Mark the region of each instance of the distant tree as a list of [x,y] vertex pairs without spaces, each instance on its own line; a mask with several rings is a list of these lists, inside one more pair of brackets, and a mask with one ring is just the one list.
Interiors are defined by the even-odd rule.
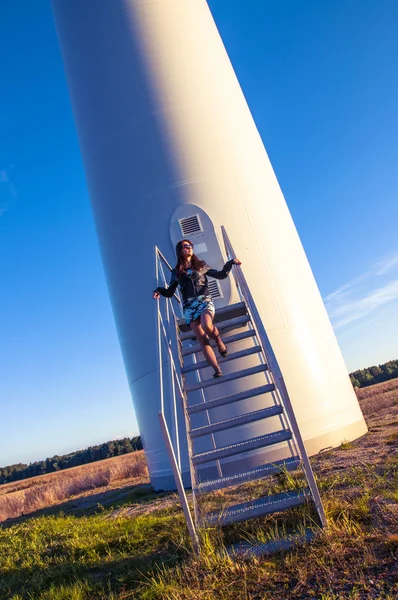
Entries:
[[115,456],[142,449],[142,444],[140,435],[133,438],[124,438],[120,440],[114,440],[106,442],[100,445],[92,446],[86,449],[70,453],[62,456],[56,455],[41,461],[37,461],[29,465],[20,463],[3,467],[0,467],[0,485],[6,483],[57,471]]
[[379,381],[383,374],[383,372],[380,366],[371,366],[373,367],[369,367],[368,371],[375,381]]
[[381,365],[373,366],[360,370],[355,371],[350,374],[351,382],[354,387],[364,387],[394,378],[398,377],[398,360],[393,360]]
[[125,438],[120,441],[121,452],[119,453],[124,454],[129,453],[133,451],[133,448],[131,442],[129,438]]
[[143,448],[142,443],[141,436],[137,436],[131,439],[131,443],[133,448],[133,450],[142,450]]

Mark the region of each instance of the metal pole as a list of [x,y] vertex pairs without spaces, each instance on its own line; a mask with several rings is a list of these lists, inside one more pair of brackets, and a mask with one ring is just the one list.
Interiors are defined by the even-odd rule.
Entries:
[[[163,381],[162,356],[161,322],[161,318],[160,309],[158,301],[156,301],[155,309],[156,311],[157,333],[157,355],[158,359],[159,379],[159,386],[160,404],[162,415],[164,412],[164,404]],[[155,267],[156,285],[158,285],[159,270],[158,265],[158,249],[155,245]]]
[[[304,471],[322,526],[327,526],[326,518],[312,469],[302,438],[286,386],[282,374],[260,316],[258,310],[252,297],[246,280],[240,267],[238,265],[236,277],[249,309],[253,317],[260,340],[271,372],[275,380],[276,386],[279,391],[286,413],[288,419],[295,438],[304,467]],[[236,257],[232,246],[224,227],[222,227],[222,233],[227,252],[232,258]]]
[[193,548],[195,553],[199,555],[200,551],[199,540],[196,531],[189,508],[187,499],[183,485],[180,472],[177,463],[166,422],[163,414],[159,411],[159,419],[166,444],[166,446],[172,468],[180,499],[186,520]]
[[[173,434],[176,451],[178,467],[181,472],[181,464],[180,447],[179,438],[178,419],[178,415],[176,397],[176,393],[174,377],[174,361],[172,353],[171,327],[170,314],[168,311],[169,338],[169,355],[170,375],[171,395],[173,403],[172,410],[173,408]],[[171,299],[166,299],[167,305],[170,303],[171,305]]]

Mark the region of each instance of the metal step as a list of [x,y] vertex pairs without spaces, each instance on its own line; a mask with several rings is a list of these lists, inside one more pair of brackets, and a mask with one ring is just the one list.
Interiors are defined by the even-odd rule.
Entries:
[[192,439],[220,431],[230,429],[235,427],[271,417],[282,413],[283,409],[282,406],[275,405],[270,407],[247,413],[225,420],[193,429],[188,432],[191,438]]
[[[218,323],[227,319],[235,318],[247,314],[247,308],[245,302],[240,302],[235,304],[221,307],[217,309],[213,321],[214,323]],[[181,331],[185,332],[190,330],[190,326],[186,324],[184,319],[178,319],[177,323]]]
[[291,430],[284,429],[279,431],[270,433],[241,442],[205,452],[192,456],[192,464],[195,466],[235,455],[240,454],[271,445],[290,440],[292,436]]
[[265,543],[259,542],[240,542],[227,547],[227,551],[230,556],[238,556],[242,558],[255,556],[258,557],[265,555],[287,550],[303,544],[311,542],[317,535],[315,531],[308,529],[302,534],[295,534],[289,535],[284,538],[276,539]]
[[285,492],[270,496],[264,497],[251,501],[231,506],[221,511],[213,511],[204,516],[202,520],[202,525],[206,526],[219,525],[228,525],[233,523],[245,521],[253,518],[257,518],[299,506],[304,503],[311,496],[309,488],[302,488],[304,489]]
[[200,494],[222,489],[264,478],[285,471],[292,471],[300,467],[301,461],[299,456],[295,456],[287,459],[281,460],[274,463],[270,463],[247,472],[212,480],[202,482],[194,489]]
[[189,415],[198,413],[232,403],[264,394],[269,393],[275,390],[275,386],[272,384],[269,384],[253,388],[234,394],[221,397],[205,402],[195,404],[186,408]]
[[[229,336],[223,339],[224,344],[227,345],[256,336],[256,331],[253,329],[248,329],[248,330]],[[186,347],[181,350],[181,354],[183,357],[200,352],[202,351],[201,346],[197,344],[198,345]],[[217,345],[215,341],[210,339],[210,344],[214,349]]]
[[[218,360],[219,364],[222,364],[226,362],[259,353],[263,349],[258,345],[240,351],[229,354],[225,357],[220,357]],[[209,367],[209,363],[208,364],[207,360],[201,362],[195,363],[185,366],[181,369],[181,373],[184,374]]]
[[231,381],[266,371],[268,369],[268,365],[263,364],[257,366],[246,369],[225,375],[218,378],[213,378],[204,380],[191,385],[186,386],[185,390],[187,393],[212,386]]
[[[243,326],[250,321],[250,317],[247,314],[236,318],[232,318],[223,322],[217,323],[217,328],[221,331],[228,329],[232,329]],[[192,339],[196,339],[193,331],[190,330],[183,333],[181,333],[179,337],[181,341]]]

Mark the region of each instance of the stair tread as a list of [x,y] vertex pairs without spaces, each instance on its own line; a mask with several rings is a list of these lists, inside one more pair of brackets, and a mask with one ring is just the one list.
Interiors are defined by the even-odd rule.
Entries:
[[204,493],[233,486],[263,478],[285,470],[289,471],[294,470],[300,466],[301,460],[299,456],[295,456],[285,459],[266,464],[246,472],[211,480],[200,482],[194,490],[200,493]]
[[[268,365],[259,363],[267,362],[262,351],[262,341],[269,343],[262,320],[242,270],[238,268],[235,274],[237,289],[246,300],[218,308],[214,320],[229,351],[228,356],[219,358],[220,366],[229,361],[238,360],[225,369],[228,373],[214,379],[208,370],[203,381],[201,375],[209,366],[202,356],[195,356],[202,350],[191,327],[182,319],[174,320],[177,330],[171,328],[171,335],[158,318],[158,333],[165,336],[172,365],[174,356],[177,365],[175,369],[187,425],[186,430],[193,487],[194,508],[196,525],[201,526],[227,525],[284,511],[305,504],[309,499],[313,499],[322,527],[326,522],[322,505],[302,439],[293,414],[286,425],[284,418],[277,418],[285,410],[279,403],[279,384],[282,395],[286,392],[282,374],[270,348],[270,368],[275,368],[275,372],[267,373]],[[250,487],[253,493],[245,494],[241,486],[239,495],[232,491],[212,506],[218,508],[204,515],[195,503],[199,494],[235,486],[301,468],[306,477],[308,487],[283,492],[243,502],[241,500],[254,497],[254,489],[266,490],[265,486]],[[226,549],[230,555],[261,555],[287,549],[314,538],[314,532],[300,527],[298,533],[290,533],[278,538],[268,540],[269,535],[259,534],[260,540],[242,540]],[[181,474],[173,452],[173,445],[163,413],[159,414],[172,468],[194,548],[198,551],[198,540],[182,487]],[[212,434],[212,449],[193,454],[193,445],[198,437]],[[203,411],[207,413],[207,424],[190,430],[191,422],[189,416]],[[274,416],[274,421],[268,422],[269,429],[280,428],[269,433],[257,435],[265,429],[244,426]],[[222,391],[210,390],[209,396],[219,396],[206,401],[207,392],[202,391],[212,386],[225,384],[242,379],[237,385],[225,385]],[[217,475],[215,465],[222,476],[220,466],[231,474],[198,483],[198,476]],[[228,256],[235,255],[224,227],[222,233]],[[202,402],[189,406],[187,399],[198,402],[199,398],[188,393],[201,391]],[[268,458],[278,455],[280,460],[265,463],[266,447],[270,447]],[[271,392],[274,403],[270,405],[260,397]],[[235,434],[223,437],[221,432],[240,427]],[[236,405],[233,412],[227,404],[247,400],[245,404]],[[206,412],[225,405],[228,410],[211,413]],[[236,504],[226,508],[226,500],[233,501],[234,495]],[[174,376],[172,371],[170,377],[174,397]],[[259,353],[256,359],[239,360]],[[255,379],[244,379],[261,373],[265,374]],[[211,339],[208,343],[215,349],[218,345]],[[156,257],[165,260],[156,247]],[[238,346],[231,345],[242,340],[247,342]],[[184,361],[187,356],[193,356],[192,361]],[[212,469],[203,469],[202,465],[212,466]],[[255,397],[261,398],[255,402],[248,400]],[[244,368],[242,364],[257,365]],[[295,434],[288,428],[293,424]],[[291,456],[295,452],[302,456]],[[255,435],[250,439],[238,440]],[[290,402],[287,395],[286,404]],[[295,439],[294,445],[289,441]]]
[[283,413],[283,408],[279,405],[276,405],[264,408],[254,411],[249,412],[227,419],[192,429],[189,433],[191,438],[195,438],[222,430],[228,429],[259,420],[271,417]]
[[188,393],[204,388],[220,384],[248,376],[266,371],[268,368],[268,366],[264,364],[227,374],[217,378],[212,377],[211,379],[207,379],[185,387],[185,391]]
[[[241,316],[247,314],[247,308],[245,302],[241,302],[230,305],[217,308],[214,318],[212,322],[217,323],[228,318],[232,318]],[[185,332],[190,330],[190,326],[186,324],[184,319],[178,319],[177,324],[181,331]]]
[[[256,336],[256,331],[253,329],[248,329],[248,330],[223,338],[223,342],[227,345]],[[181,354],[183,357],[200,352],[202,351],[201,346],[197,344],[194,346],[189,346],[181,350]],[[210,344],[213,348],[216,347],[216,343],[214,340],[210,340]]]
[[254,542],[245,541],[230,545],[227,549],[228,554],[242,557],[247,556],[255,556],[259,557],[266,554],[271,554],[290,549],[298,545],[302,545],[311,541],[316,537],[317,533],[309,528],[303,533],[296,533],[287,535],[283,538],[279,538],[267,542],[253,541]]
[[251,388],[242,392],[237,393],[224,396],[205,402],[198,403],[187,407],[188,414],[194,414],[222,406],[226,404],[235,402],[271,392],[275,390],[275,386],[272,384],[267,384],[255,388]]
[[[219,365],[229,361],[260,353],[262,349],[260,345],[256,345],[227,355],[226,357],[221,357],[218,359]],[[209,363],[205,360],[200,362],[191,364],[183,367],[180,371],[184,374],[209,367]]]
[[207,525],[220,524],[224,525],[242,521],[289,509],[301,505],[311,496],[309,488],[301,488],[303,489],[285,492],[234,505],[220,511],[213,511],[206,514],[202,520]]
[[237,443],[221,447],[217,449],[204,452],[192,455],[192,462],[194,466],[201,464],[234,455],[239,454],[270,445],[271,445],[290,440],[292,436],[290,429],[283,429],[278,431],[270,433]]
[[[229,319],[219,322],[217,320],[217,328],[221,331],[225,329],[238,327],[244,325],[250,321],[250,316],[246,314],[239,317]],[[179,335],[180,340],[182,341],[190,339],[195,339],[195,333],[191,330],[187,330]]]

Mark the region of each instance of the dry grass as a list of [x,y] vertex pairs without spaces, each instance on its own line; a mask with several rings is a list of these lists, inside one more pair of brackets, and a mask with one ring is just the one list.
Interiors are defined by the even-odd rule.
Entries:
[[145,482],[149,479],[143,450],[132,453],[52,473],[0,486],[0,523],[12,519],[29,514],[41,509],[61,503],[90,491],[100,489],[121,481],[131,480]]
[[361,406],[362,411],[365,417],[381,411],[389,406],[398,404],[398,378],[396,378],[388,381],[363,388],[356,389],[356,393]]
[[[95,514],[77,513],[60,514],[25,519],[9,527],[0,527],[0,597],[12,600],[311,600],[396,600],[398,593],[397,555],[398,547],[398,379],[361,390],[357,393],[369,427],[368,435],[311,458],[328,519],[328,528],[319,534],[313,542],[289,551],[259,558],[228,557],[223,546],[236,536],[263,541],[271,539],[298,520],[303,526],[312,513],[300,515],[299,509],[232,526],[223,538],[218,527],[200,531],[202,552],[199,558],[192,553],[185,521],[176,494],[152,494],[126,497],[110,509],[98,505]],[[274,479],[250,483],[244,492],[236,491],[236,501],[243,492],[246,498],[257,494],[277,492],[286,482],[279,476]],[[101,504],[101,497],[118,486],[110,484],[99,494],[84,491],[84,501]],[[209,501],[221,505],[230,492],[214,492]],[[126,478],[117,490],[128,489],[130,482]],[[84,468],[98,467],[116,460],[111,459]],[[19,484],[32,487],[32,480]],[[36,482],[54,477],[36,478]],[[22,491],[9,492],[10,497]],[[143,486],[137,486],[137,490],[141,494]],[[67,471],[56,475],[67,476]]]

